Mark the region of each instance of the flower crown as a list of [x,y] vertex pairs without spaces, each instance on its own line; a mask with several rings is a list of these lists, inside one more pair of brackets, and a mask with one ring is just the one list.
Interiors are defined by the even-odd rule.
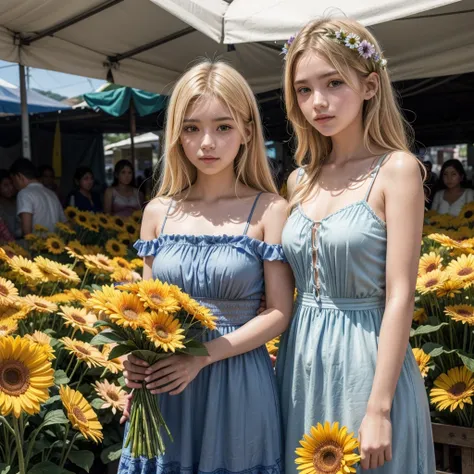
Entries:
[[[387,60],[382,57],[381,53],[378,53],[374,45],[366,40],[361,40],[359,36],[354,33],[348,33],[341,29],[338,31],[328,30],[324,36],[331,39],[339,44],[348,48],[359,54],[360,57],[371,60],[376,68],[385,69],[387,65]],[[291,36],[282,48],[282,53],[285,57],[286,61],[286,56],[291,45],[295,41],[295,36]]]

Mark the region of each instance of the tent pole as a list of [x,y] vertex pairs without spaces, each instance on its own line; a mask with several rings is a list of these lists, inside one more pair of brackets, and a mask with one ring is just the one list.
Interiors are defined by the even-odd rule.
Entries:
[[129,112],[130,124],[130,130],[131,152],[131,161],[134,172],[135,175],[136,173],[136,164],[135,155],[134,136],[136,132],[135,106],[134,105],[133,96],[130,100]]
[[23,157],[31,160],[30,134],[29,123],[26,82],[25,71],[25,67],[20,64],[19,67],[20,85],[21,107],[21,117],[22,139],[22,153]]

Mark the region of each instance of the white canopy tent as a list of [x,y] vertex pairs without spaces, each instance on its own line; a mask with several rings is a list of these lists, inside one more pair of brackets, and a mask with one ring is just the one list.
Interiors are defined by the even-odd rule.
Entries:
[[117,83],[159,93],[167,93],[172,83],[196,59],[204,56],[225,58],[245,75],[256,93],[280,87],[282,62],[280,51],[282,42],[295,32],[308,20],[324,14],[344,13],[372,26],[384,48],[394,80],[410,79],[463,73],[474,70],[474,0],[367,0],[360,2],[345,0],[195,0],[84,0],[78,2],[66,2],[62,0],[1,0],[0,5],[0,58],[25,65],[103,79],[113,79]]

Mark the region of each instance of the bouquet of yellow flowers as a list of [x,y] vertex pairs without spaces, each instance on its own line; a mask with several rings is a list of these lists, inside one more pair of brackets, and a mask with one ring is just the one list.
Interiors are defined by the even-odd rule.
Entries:
[[[91,340],[92,345],[115,344],[107,358],[114,359],[127,354],[132,354],[151,365],[176,353],[198,356],[208,355],[206,348],[200,341],[202,331],[215,329],[215,318],[208,309],[194,300],[176,286],[163,283],[158,280],[146,280],[117,286],[105,286],[92,293],[91,297],[85,304],[89,309],[95,311],[100,320],[94,326],[103,331]],[[149,458],[164,454],[165,448],[161,432],[162,428],[172,440],[171,434],[160,412],[157,396],[148,391],[143,382],[143,389],[135,390],[130,417],[130,427],[125,442],[125,447],[129,446],[133,457],[145,456]]]

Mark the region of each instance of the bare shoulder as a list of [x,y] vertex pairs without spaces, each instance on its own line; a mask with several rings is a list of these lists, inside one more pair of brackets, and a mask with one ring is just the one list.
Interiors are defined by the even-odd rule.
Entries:
[[391,153],[387,159],[384,162],[381,168],[381,173],[392,182],[416,178],[417,181],[421,179],[422,175],[422,170],[420,161],[411,153],[403,151],[396,151]]
[[287,212],[288,202],[282,197],[276,194],[272,193],[262,193],[260,198],[261,202],[261,207],[263,210],[263,216],[265,219],[268,217],[284,214]]
[[158,237],[164,219],[168,210],[170,199],[159,197],[157,197],[148,202],[144,210],[143,214],[141,230],[141,238],[145,240],[153,239]]

